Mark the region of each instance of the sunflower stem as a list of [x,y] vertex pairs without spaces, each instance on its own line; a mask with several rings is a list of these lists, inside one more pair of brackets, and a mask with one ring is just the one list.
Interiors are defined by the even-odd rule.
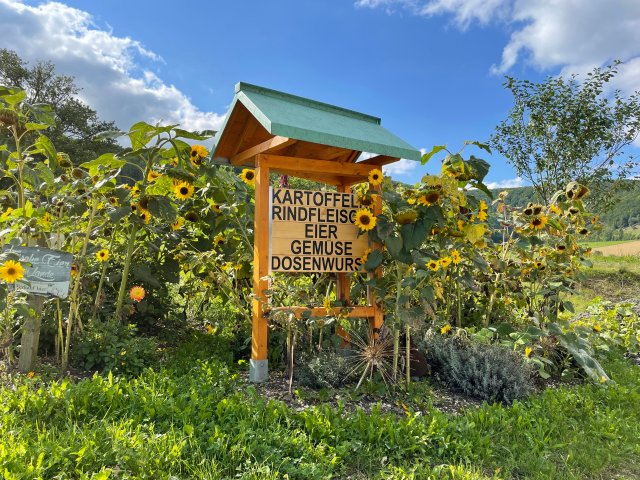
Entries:
[[135,222],[131,227],[131,230],[128,241],[128,245],[124,263],[123,272],[118,294],[114,316],[114,321],[119,322],[121,319],[121,313],[125,295],[128,276],[132,258],[135,247],[135,242],[139,227]]

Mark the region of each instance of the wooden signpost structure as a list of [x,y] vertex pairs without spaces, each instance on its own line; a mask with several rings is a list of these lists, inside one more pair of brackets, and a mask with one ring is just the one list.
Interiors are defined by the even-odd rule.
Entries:
[[[402,159],[420,160],[420,152],[382,127],[378,118],[300,97],[240,82],[221,130],[216,135],[213,158],[226,161],[234,166],[255,168],[255,202],[252,323],[252,353],[250,363],[250,381],[262,382],[268,378],[267,344],[268,322],[265,313],[267,302],[264,292],[269,288],[267,277],[271,271],[298,272],[335,272],[337,280],[337,299],[349,305],[351,272],[358,270],[360,258],[367,247],[367,236],[358,236],[352,216],[357,208],[350,190],[352,185],[368,181],[369,171]],[[270,173],[285,174],[335,186],[335,192],[307,192],[299,190],[270,189]],[[370,290],[366,306],[350,306],[349,317],[368,318],[372,328],[379,328],[383,321],[383,310]],[[311,308],[311,316],[338,315],[343,308]],[[381,197],[371,208],[374,215],[382,213]],[[309,307],[285,307],[299,316]],[[357,161],[363,152],[370,154],[368,158]]]

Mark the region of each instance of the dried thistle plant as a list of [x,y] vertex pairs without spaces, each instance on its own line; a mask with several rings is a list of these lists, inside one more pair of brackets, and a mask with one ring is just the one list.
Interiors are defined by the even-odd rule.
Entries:
[[351,343],[354,349],[354,353],[350,360],[352,367],[349,375],[355,375],[361,371],[360,377],[355,389],[357,390],[368,375],[371,380],[375,372],[379,373],[384,383],[389,387],[395,383],[393,372],[393,338],[387,335],[381,336],[371,335],[367,341],[354,331],[350,332],[351,339]]

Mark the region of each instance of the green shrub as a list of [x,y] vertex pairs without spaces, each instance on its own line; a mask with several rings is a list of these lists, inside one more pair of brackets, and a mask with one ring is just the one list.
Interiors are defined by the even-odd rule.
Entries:
[[136,335],[136,327],[132,325],[124,326],[109,322],[93,322],[87,326],[72,349],[72,365],[90,371],[112,372],[117,374],[134,375],[140,374],[143,369],[153,364],[157,358],[157,346],[154,339]]
[[515,400],[525,397],[533,391],[534,387],[531,368],[523,362],[520,356],[500,346],[481,343],[476,343],[460,337],[446,337],[442,335],[434,335],[427,338],[424,345],[427,358],[433,370],[441,379],[455,387],[461,389],[464,393],[484,400],[511,403]]
[[350,380],[352,368],[349,363],[348,358],[333,351],[328,350],[319,353],[314,356],[307,355],[302,357],[298,364],[296,372],[296,377],[301,385],[312,388],[336,388],[342,386]]

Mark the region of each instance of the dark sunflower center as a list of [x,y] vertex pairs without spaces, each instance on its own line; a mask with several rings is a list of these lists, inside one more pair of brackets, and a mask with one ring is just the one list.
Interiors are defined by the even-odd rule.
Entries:
[[370,223],[370,219],[368,215],[362,215],[359,220],[361,224],[366,225],[367,225]]
[[252,180],[254,177],[254,173],[252,172],[248,172],[247,171],[245,179],[246,178],[248,180]]
[[199,155],[198,154],[197,151],[193,150],[191,152],[191,157],[195,157]]
[[533,220],[532,223],[534,226],[538,226],[541,225],[542,222],[541,219],[536,218],[536,219]]
[[439,197],[438,193],[432,192],[434,193],[427,194],[425,198],[430,203],[434,203],[438,201]]
[[11,276],[16,274],[16,269],[13,267],[9,267],[7,270],[7,274]]
[[183,195],[187,195],[189,191],[187,187],[181,187],[180,189],[180,193]]

